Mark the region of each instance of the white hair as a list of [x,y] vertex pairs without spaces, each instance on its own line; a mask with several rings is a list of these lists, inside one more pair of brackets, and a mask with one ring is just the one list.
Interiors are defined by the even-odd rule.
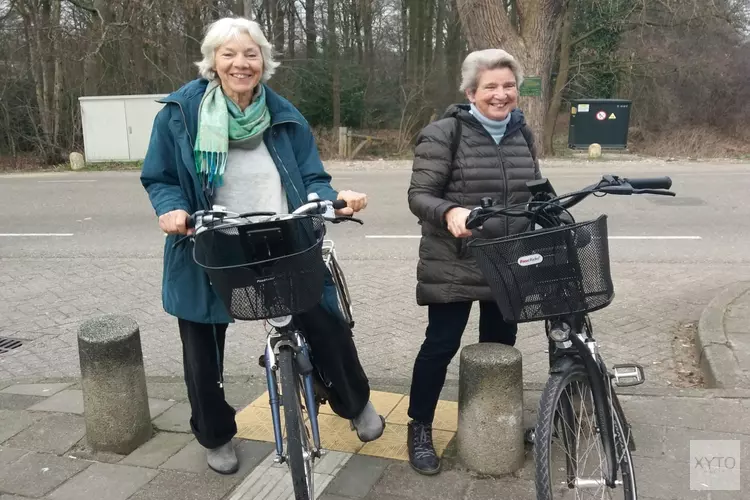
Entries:
[[246,34],[260,47],[263,61],[263,70],[262,81],[267,82],[280,64],[273,59],[273,49],[258,23],[241,17],[233,18],[226,17],[216,21],[207,27],[205,36],[201,45],[202,61],[196,63],[199,69],[199,74],[209,80],[214,80],[217,76],[215,69],[215,52],[222,45],[231,39]]
[[515,58],[505,51],[500,49],[487,49],[472,52],[464,59],[462,66],[462,80],[460,88],[461,93],[467,90],[476,91],[478,84],[480,75],[482,71],[503,68],[509,68],[513,73],[516,79],[517,86],[520,87],[523,82],[523,73],[520,65]]

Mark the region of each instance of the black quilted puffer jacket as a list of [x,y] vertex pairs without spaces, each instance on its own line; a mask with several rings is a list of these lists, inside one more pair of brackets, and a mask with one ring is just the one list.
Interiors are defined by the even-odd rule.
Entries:
[[[417,304],[422,305],[473,300],[492,300],[490,290],[466,246],[467,240],[456,238],[449,232],[444,218],[447,211],[458,206],[470,209],[480,205],[481,197],[492,197],[496,203],[507,205],[526,202],[531,197],[525,181],[541,178],[533,136],[520,110],[513,111],[505,133],[499,145],[470,113],[468,105],[452,105],[441,119],[430,124],[423,129],[417,139],[408,199],[410,210],[418,217],[422,230],[417,271]],[[473,237],[498,237],[522,232],[528,229],[527,219],[498,217],[487,221],[481,231],[473,230]],[[460,141],[453,143],[457,130],[461,133]],[[454,159],[453,154],[454,143],[457,147]],[[461,121],[461,126],[457,127],[457,119]]]

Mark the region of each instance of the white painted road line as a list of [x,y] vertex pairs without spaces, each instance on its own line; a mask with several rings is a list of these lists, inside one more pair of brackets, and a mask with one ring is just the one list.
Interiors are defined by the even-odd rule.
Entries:
[[421,235],[366,235],[365,238],[378,239],[416,239],[421,238]]
[[0,233],[0,237],[69,237],[74,236],[74,233]]
[[41,180],[36,182],[40,183],[94,183],[98,181],[96,180]]
[[[614,240],[700,240],[703,238],[699,236],[609,236],[609,239]],[[417,239],[421,238],[421,235],[366,235],[365,238],[374,239]]]
[[699,236],[610,236],[609,239],[620,240],[700,240],[703,238]]

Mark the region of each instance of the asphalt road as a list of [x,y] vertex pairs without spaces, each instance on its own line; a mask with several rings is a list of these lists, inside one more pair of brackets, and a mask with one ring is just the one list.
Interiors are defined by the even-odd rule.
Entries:
[[[670,175],[676,198],[649,196],[623,196],[591,197],[574,209],[575,217],[581,221],[604,212],[608,215],[612,260],[628,262],[747,262],[750,231],[742,231],[750,217],[750,203],[746,200],[750,187],[750,164],[666,164],[602,163],[594,166],[550,167],[543,171],[560,193],[574,190],[596,181],[602,173],[612,173],[630,177]],[[0,257],[84,257],[101,258],[124,257],[161,257],[163,238],[145,192],[140,185],[137,172],[112,172],[0,176],[0,204],[4,215],[0,224]],[[369,193],[369,206],[361,215],[366,225],[344,224],[329,229],[343,258],[360,260],[413,259],[417,250],[419,228],[405,201],[410,172],[405,168],[369,171],[347,171],[338,168],[332,171],[335,187],[353,189]]]
[[[23,346],[0,356],[0,378],[76,376],[79,372],[76,332],[82,320],[110,312],[131,314],[140,324],[146,374],[182,376],[181,353],[175,320],[161,309],[161,260],[164,238],[136,172],[0,175],[0,336],[23,340]],[[573,210],[578,221],[608,213],[612,270],[616,293],[614,304],[592,316],[605,360],[614,363],[637,360],[648,366],[647,384],[654,386],[680,384],[674,332],[686,322],[694,322],[714,295],[730,282],[750,279],[750,233],[747,229],[750,216],[750,163],[669,163],[653,161],[607,161],[590,164],[557,161],[542,167],[559,192],[572,191],[594,182],[604,173],[633,177],[672,176],[675,198],[641,196],[590,198]],[[361,215],[366,225],[347,224],[331,227],[355,302],[355,339],[365,371],[372,379],[409,383],[413,361],[424,335],[426,311],[415,304],[414,289],[419,227],[407,207],[406,194],[410,175],[408,162],[331,164],[335,187],[368,192],[370,204]],[[230,327],[225,364],[227,375],[259,374],[255,361],[266,336],[262,324],[241,322]],[[546,341],[539,324],[522,324],[517,345],[524,355],[524,380],[535,384],[547,379]],[[473,312],[463,344],[475,342],[477,314]],[[456,359],[449,369],[449,381],[458,378]]]

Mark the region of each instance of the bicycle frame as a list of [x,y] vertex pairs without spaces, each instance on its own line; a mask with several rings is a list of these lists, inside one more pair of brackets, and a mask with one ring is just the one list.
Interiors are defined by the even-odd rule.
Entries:
[[[281,326],[275,326],[273,319],[268,322],[273,328],[267,338],[264,357],[270,408],[271,410],[277,457],[273,460],[277,463],[285,463],[283,440],[283,432],[281,427],[280,408],[277,371],[278,367],[276,360],[276,350],[280,348],[288,348],[297,352],[297,356],[302,356],[302,363],[309,362],[309,348],[301,332],[292,326],[291,317],[288,324]],[[303,380],[302,389],[311,427],[314,447],[313,454],[318,459],[321,455],[320,435],[317,410],[313,385],[312,371],[307,369],[305,374],[301,370],[300,374]]]

